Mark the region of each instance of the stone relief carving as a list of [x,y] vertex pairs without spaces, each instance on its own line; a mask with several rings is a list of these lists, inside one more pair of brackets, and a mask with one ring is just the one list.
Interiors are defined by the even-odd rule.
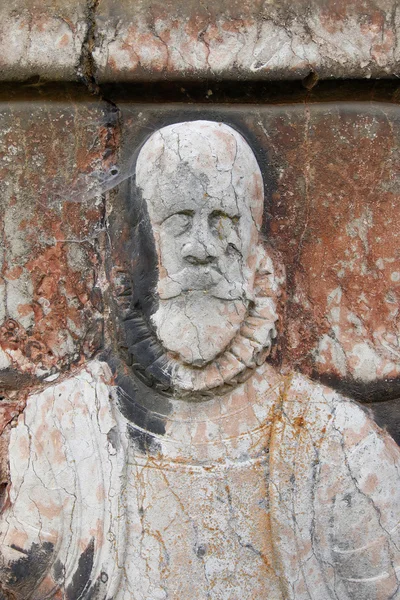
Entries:
[[29,396],[26,407],[10,435],[10,490],[2,511],[0,529],[0,589],[5,598],[54,598],[108,600],[183,598],[268,598],[272,600],[377,599],[400,598],[399,565],[399,448],[385,431],[378,428],[366,412],[352,401],[302,375],[278,368],[268,361],[279,328],[278,315],[285,275],[275,254],[263,240],[264,185],[259,165],[248,142],[233,127],[214,121],[191,121],[166,126],[153,133],[140,149],[126,202],[131,206],[133,239],[130,272],[122,273],[119,291],[111,285],[119,320],[118,341],[102,360],[96,360]]
[[[143,302],[131,298],[128,309],[124,314],[124,325],[129,345],[140,363],[146,327],[151,344],[159,344],[156,361],[150,368],[169,376],[171,389],[177,394],[187,393],[189,401],[194,392],[206,393],[245,379],[254,367],[264,362],[276,333],[275,325],[278,318],[274,296],[278,294],[278,277],[273,276],[273,264],[259,240],[263,217],[263,183],[261,173],[253,152],[240,134],[220,122],[217,129],[214,123],[204,121],[192,124],[172,125],[154,134],[140,151],[136,166],[136,185],[148,219],[150,230],[145,233],[154,239],[158,278],[155,290],[151,290],[157,305],[146,326],[140,312],[131,312],[133,307],[144,309]],[[193,156],[193,144],[198,150],[198,155]]]

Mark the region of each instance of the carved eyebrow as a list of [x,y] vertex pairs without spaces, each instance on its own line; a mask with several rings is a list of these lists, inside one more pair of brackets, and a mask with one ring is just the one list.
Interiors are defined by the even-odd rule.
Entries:
[[161,223],[161,224],[168,220],[169,219],[174,216],[181,215],[186,216],[193,217],[195,211],[187,209],[189,210],[183,210],[169,214]]
[[217,217],[224,217],[228,218],[234,222],[234,224],[238,222],[240,218],[240,214],[230,214],[224,211],[220,210],[215,210],[210,214],[210,218]]

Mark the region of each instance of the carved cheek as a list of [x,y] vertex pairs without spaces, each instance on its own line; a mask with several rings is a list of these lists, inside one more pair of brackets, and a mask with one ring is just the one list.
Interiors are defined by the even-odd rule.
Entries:
[[238,233],[238,232],[233,229],[232,228],[228,235],[224,241],[224,243],[225,251],[230,254],[231,254],[232,247],[233,248],[241,254],[242,254],[242,241],[241,237]]
[[162,240],[162,236],[159,229],[158,228],[154,228],[153,230],[154,242],[157,255],[159,263],[161,262],[162,250],[162,246],[163,242]]
[[179,240],[180,254],[182,257],[186,257],[190,254],[192,249],[192,245],[191,240],[186,237],[185,239],[181,240]]
[[160,252],[159,261],[161,266],[165,269],[171,274],[178,268],[181,261],[181,253],[180,249],[181,245],[180,239],[175,237],[168,234],[166,235],[163,233],[160,237]]

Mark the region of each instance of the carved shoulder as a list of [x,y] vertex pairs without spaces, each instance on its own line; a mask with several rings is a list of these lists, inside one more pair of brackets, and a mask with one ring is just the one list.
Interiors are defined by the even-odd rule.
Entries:
[[[353,402],[326,388],[296,375],[287,387],[282,399],[282,414],[276,425],[271,455],[271,501],[276,531],[280,538],[277,549],[287,580],[289,598],[302,597],[299,586],[304,584],[319,591],[316,597],[330,597],[344,599],[397,598],[398,586],[396,571],[400,564],[399,541],[400,503],[400,450],[390,436],[376,425],[365,411]],[[296,548],[297,558],[296,564],[302,566],[303,577],[299,581],[298,570],[293,568],[289,548]]]
[[98,598],[105,598],[118,583],[118,575],[112,571],[116,562],[114,554],[115,540],[121,553],[124,547],[124,533],[118,522],[119,483],[124,464],[123,452],[117,433],[110,396],[113,392],[111,373],[106,365],[93,360],[83,369],[35,394],[29,395],[26,407],[10,437],[10,485],[9,504],[5,506],[0,520],[0,590],[19,600],[58,597],[58,589],[64,590],[67,599],[86,598],[95,590]]

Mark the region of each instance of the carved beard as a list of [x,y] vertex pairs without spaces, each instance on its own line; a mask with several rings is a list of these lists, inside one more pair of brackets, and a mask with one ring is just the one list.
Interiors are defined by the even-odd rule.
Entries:
[[249,302],[244,299],[231,300],[221,299],[204,291],[190,291],[169,299],[160,299],[158,311],[151,317],[159,339],[173,358],[177,358],[185,364],[197,367],[203,367],[224,351],[237,333],[247,313]]
[[[215,393],[221,393],[246,380],[257,366],[261,365],[266,359],[276,336],[277,304],[284,281],[284,272],[280,269],[276,273],[272,260],[260,244],[257,249],[257,258],[254,281],[251,287],[253,298],[234,301],[216,298],[209,292],[197,291],[166,299],[159,299],[159,308],[151,318],[158,332],[150,328],[139,305],[133,308],[132,286],[129,275],[121,270],[122,278],[117,280],[120,291],[117,297],[124,330],[121,347],[127,348],[130,363],[143,379],[158,388],[193,402]],[[208,362],[199,367],[182,359],[182,349],[176,346],[182,339],[182,332],[190,322],[191,326],[191,340],[188,334],[184,346],[195,348],[202,362],[207,358],[200,342],[204,337],[209,345]],[[226,310],[232,310],[229,321],[230,333],[224,332],[227,314]],[[197,329],[192,324],[201,321],[203,336],[197,338]],[[211,319],[210,323],[201,316],[201,307]],[[192,351],[185,359],[195,360]],[[187,307],[189,295],[191,299],[189,313]],[[193,344],[194,331],[196,338]]]

